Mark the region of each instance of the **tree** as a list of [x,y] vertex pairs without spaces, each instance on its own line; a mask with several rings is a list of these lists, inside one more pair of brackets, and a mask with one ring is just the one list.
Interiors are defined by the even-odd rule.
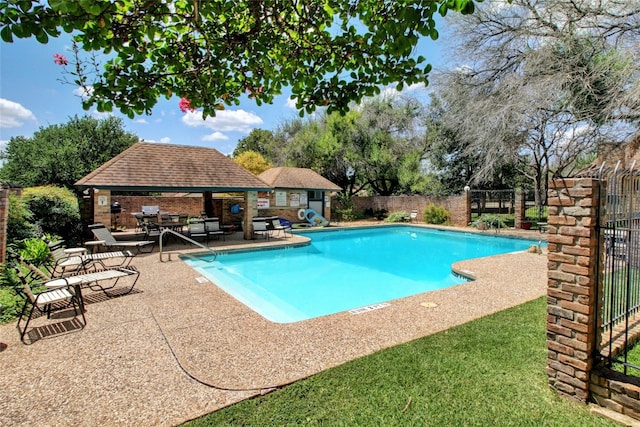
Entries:
[[267,162],[261,154],[255,151],[249,150],[243,152],[237,156],[234,156],[233,160],[237,164],[250,172],[255,175],[258,175],[266,170],[270,169],[272,166],[272,164]]
[[[354,1],[332,0],[297,2],[202,0],[155,1],[51,0],[44,2],[37,0],[0,1],[0,35],[4,42],[11,42],[14,36],[20,38],[34,37],[42,44],[64,32],[74,34],[74,59],[70,62],[63,56],[56,57],[57,63],[68,66],[73,83],[84,88],[87,98],[82,102],[86,109],[95,104],[99,111],[111,111],[115,106],[131,118],[136,114],[149,113],[160,97],[170,97],[175,94],[185,99],[184,108],[203,107],[205,117],[228,105],[238,104],[242,96],[248,93],[258,103],[271,102],[284,86],[290,86],[297,108],[311,112],[318,106],[327,106],[329,111],[347,109],[349,103],[380,92],[379,86],[397,82],[400,90],[406,84],[425,82],[431,69],[423,57],[414,58],[412,53],[421,36],[438,38],[434,16],[438,12],[443,15],[449,10],[471,13],[474,9],[474,0],[440,0]],[[81,55],[86,52],[95,54],[87,59]]]
[[0,156],[5,161],[0,170],[0,179],[29,187],[44,185],[55,185],[72,188],[75,182],[138,141],[137,136],[124,130],[122,120],[114,117],[101,120],[86,116],[80,119],[76,116],[64,125],[52,125],[45,128],[41,127],[31,138],[23,137],[12,137]]
[[473,171],[476,180],[491,176],[511,162],[528,178],[536,190],[538,204],[546,203],[546,190],[550,175],[570,175],[578,157],[594,152],[602,144],[620,144],[637,131],[640,114],[637,51],[634,47],[640,35],[640,3],[615,0],[592,1],[588,0],[515,0],[511,3],[499,0],[478,9],[472,16],[452,20],[456,32],[457,56],[463,65],[445,74],[438,84],[441,96],[448,101],[448,110],[445,117],[448,128],[454,130],[456,137],[463,145],[465,154],[481,156],[480,168]]
[[232,154],[233,158],[236,158],[244,152],[251,151],[258,153],[267,161],[274,162],[277,158],[277,152],[278,140],[272,131],[261,129],[252,129],[249,135],[239,140]]
[[326,114],[304,121],[289,122],[280,130],[284,143],[281,147],[281,155],[287,165],[310,168],[342,187],[349,197],[364,188],[372,189],[375,194],[388,195],[420,188],[420,164],[425,151],[422,111],[421,105],[414,99],[381,96],[367,99],[344,115],[337,113]]

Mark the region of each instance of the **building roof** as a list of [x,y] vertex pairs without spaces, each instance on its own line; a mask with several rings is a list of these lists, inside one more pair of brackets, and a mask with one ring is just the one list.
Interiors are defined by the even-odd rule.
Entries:
[[76,186],[82,189],[91,187],[121,191],[145,191],[198,192],[206,191],[219,192],[246,191],[267,191],[271,189],[269,185],[216,150],[211,148],[166,144],[138,142],[76,182]]
[[267,170],[257,176],[259,178],[273,188],[294,189],[320,190],[335,191],[340,191],[342,188],[310,169],[304,168],[282,167],[277,167]]

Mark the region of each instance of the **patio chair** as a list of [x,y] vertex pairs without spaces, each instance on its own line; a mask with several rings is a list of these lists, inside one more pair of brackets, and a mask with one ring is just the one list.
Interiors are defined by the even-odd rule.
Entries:
[[192,219],[188,226],[188,236],[193,240],[200,238],[204,238],[206,243],[208,244],[208,234],[205,227],[205,223],[203,219]]
[[415,210],[412,210],[410,214],[410,218],[412,222],[416,222],[418,217],[418,210],[414,209]]
[[204,221],[205,228],[207,235],[207,240],[211,236],[216,236],[219,238],[221,235],[224,242],[225,240],[224,233],[220,226],[218,217],[211,217],[209,218],[205,218]]
[[285,238],[287,238],[287,231],[289,234],[289,236],[292,236],[292,228],[290,225],[286,225],[282,224],[279,217],[276,216],[272,217],[266,218],[267,228],[272,230],[272,233],[278,233],[282,232]]
[[[95,236],[97,240],[103,241],[105,246],[122,250],[126,248],[135,248],[139,253],[142,252],[148,253],[152,252],[156,242],[152,240],[135,241],[123,240],[116,240],[110,231],[102,223],[98,223],[89,226],[89,228]],[[143,251],[141,248],[149,246],[151,248],[147,251]]]
[[142,231],[145,223],[142,213],[137,213],[133,214],[136,221],[136,226],[135,231]]
[[[13,265],[16,273],[22,284],[22,291],[25,297],[25,301],[17,322],[16,326],[20,334],[20,340],[26,345],[25,339],[30,321],[34,318],[34,314],[46,315],[49,320],[52,312],[66,309],[71,305],[74,310],[74,318],[80,314],[82,318],[82,329],[86,324],[86,319],[84,313],[81,297],[76,288],[69,283],[66,279],[59,279],[35,283],[36,287],[44,286],[48,289],[37,293],[33,291],[30,283],[17,265]],[[58,325],[56,331],[64,330],[66,327]],[[21,323],[27,312],[26,321],[21,329]]]
[[268,240],[271,236],[272,230],[267,229],[266,218],[262,217],[254,217],[252,220],[253,229],[252,232],[252,238],[254,239],[258,236],[263,236]]
[[54,263],[47,268],[53,277],[62,277],[71,273],[79,271],[86,271],[90,268],[95,268],[98,264],[103,268],[122,266],[126,267],[130,263],[134,256],[133,252],[127,251],[117,251],[97,253],[89,253],[85,247],[67,248],[61,245],[50,246],[51,253]]
[[[109,297],[118,296],[130,293],[134,288],[141,273],[134,266],[128,265],[125,267],[114,267],[102,269],[95,269],[91,271],[77,271],[64,277],[54,277],[21,257],[18,257],[19,261],[27,267],[30,271],[30,277],[37,281],[41,281],[46,287],[53,287],[65,283],[74,287],[82,303],[81,288],[85,287],[95,291],[101,291]],[[125,277],[131,277],[133,280],[126,291],[120,291],[116,293],[110,293],[109,291],[117,286],[120,279]]]

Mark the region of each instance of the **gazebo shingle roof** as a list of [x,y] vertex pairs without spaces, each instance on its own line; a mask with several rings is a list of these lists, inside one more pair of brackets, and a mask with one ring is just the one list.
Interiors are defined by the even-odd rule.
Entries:
[[274,167],[258,175],[259,178],[273,188],[294,189],[324,190],[331,191],[340,191],[342,188],[310,169],[304,168],[282,167]]
[[216,150],[211,148],[166,144],[138,142],[76,182],[76,186],[82,188],[92,187],[124,191],[184,191],[188,192],[203,191],[266,191],[272,188],[267,184]]

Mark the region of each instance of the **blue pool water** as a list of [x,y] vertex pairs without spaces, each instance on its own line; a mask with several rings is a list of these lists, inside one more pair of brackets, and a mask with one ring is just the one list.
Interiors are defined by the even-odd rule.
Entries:
[[526,240],[437,230],[405,226],[384,227],[300,233],[313,239],[309,246],[223,254],[219,255],[215,262],[186,260],[184,261],[221,288],[269,320],[279,323],[293,322],[372,305],[395,299],[452,286],[466,281],[451,273],[451,265],[456,261],[528,249],[531,241]]

